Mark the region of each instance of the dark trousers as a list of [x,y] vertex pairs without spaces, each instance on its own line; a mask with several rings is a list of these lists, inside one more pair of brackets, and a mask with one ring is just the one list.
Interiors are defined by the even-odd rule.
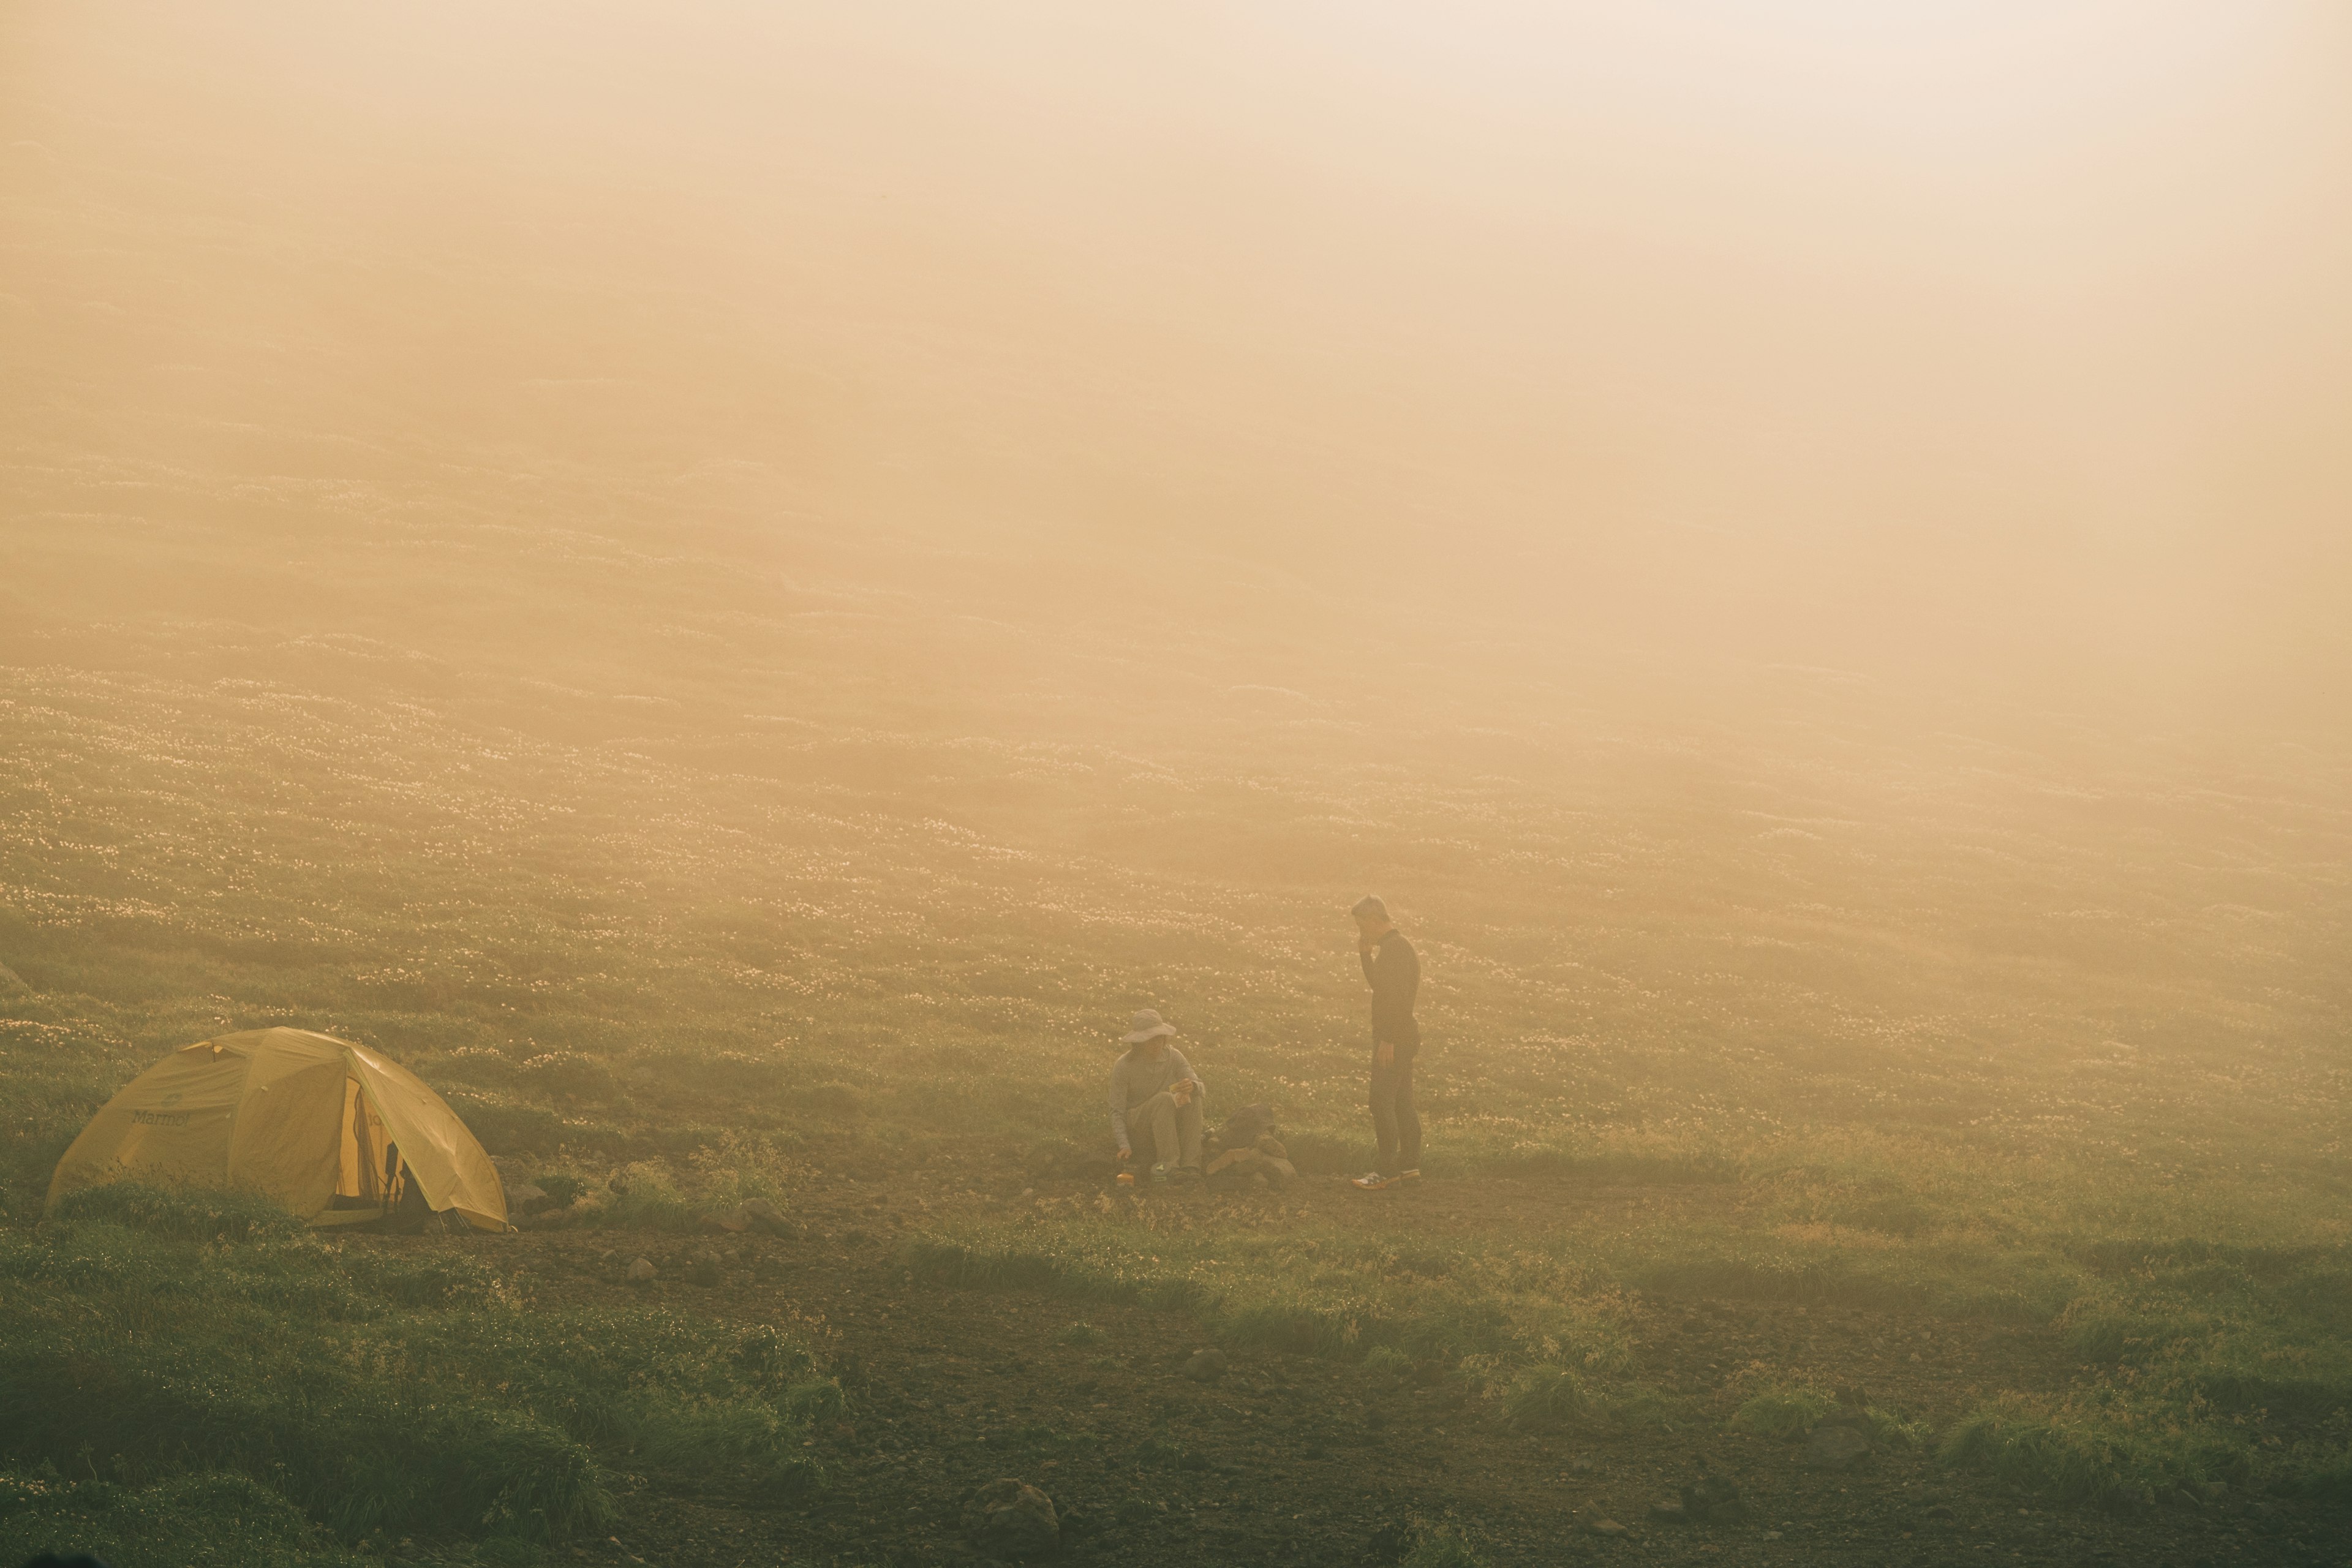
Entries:
[[1407,1169],[1418,1169],[1422,1152],[1422,1129],[1414,1105],[1412,1090],[1412,1056],[1409,1047],[1398,1046],[1388,1066],[1380,1065],[1377,1045],[1370,1077],[1370,1100],[1378,1152],[1377,1168],[1381,1173],[1392,1176]]

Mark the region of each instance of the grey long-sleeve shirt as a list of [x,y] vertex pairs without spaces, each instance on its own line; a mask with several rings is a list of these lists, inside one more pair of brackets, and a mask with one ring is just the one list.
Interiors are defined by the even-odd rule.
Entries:
[[1401,932],[1391,928],[1377,943],[1374,950],[1361,954],[1362,970],[1372,993],[1372,1033],[1375,1043],[1388,1043],[1400,1047],[1400,1054],[1410,1055],[1420,1045],[1420,1032],[1413,1010],[1422,973],[1416,952]]
[[1131,1050],[1121,1055],[1112,1065],[1108,1099],[1112,1129],[1118,1148],[1123,1151],[1131,1148],[1127,1112],[1181,1079],[1190,1079],[1195,1084],[1194,1103],[1205,1106],[1205,1088],[1181,1051],[1170,1045],[1152,1061],[1139,1060]]

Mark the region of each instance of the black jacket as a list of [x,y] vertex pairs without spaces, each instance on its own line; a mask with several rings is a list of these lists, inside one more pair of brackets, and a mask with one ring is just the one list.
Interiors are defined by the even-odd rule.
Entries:
[[1392,929],[1377,942],[1373,951],[1360,954],[1364,974],[1372,990],[1372,1029],[1374,1043],[1390,1043],[1410,1055],[1420,1045],[1420,1033],[1413,1011],[1420,977],[1420,966],[1416,952],[1402,933]]

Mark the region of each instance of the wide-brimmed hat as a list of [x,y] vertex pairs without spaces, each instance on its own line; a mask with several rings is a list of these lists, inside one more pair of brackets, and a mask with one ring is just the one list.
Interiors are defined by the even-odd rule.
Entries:
[[1137,1010],[1131,1020],[1131,1031],[1123,1037],[1123,1043],[1133,1046],[1159,1037],[1172,1036],[1178,1032],[1174,1026],[1162,1019],[1156,1010],[1147,1009]]

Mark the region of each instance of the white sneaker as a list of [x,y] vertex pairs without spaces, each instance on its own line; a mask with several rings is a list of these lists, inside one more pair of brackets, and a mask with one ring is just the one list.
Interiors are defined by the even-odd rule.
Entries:
[[1394,1183],[1396,1179],[1375,1172],[1350,1179],[1352,1185],[1360,1190],[1370,1191],[1384,1190]]

